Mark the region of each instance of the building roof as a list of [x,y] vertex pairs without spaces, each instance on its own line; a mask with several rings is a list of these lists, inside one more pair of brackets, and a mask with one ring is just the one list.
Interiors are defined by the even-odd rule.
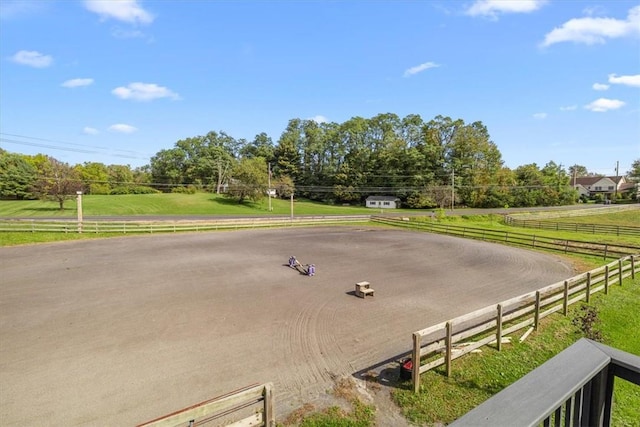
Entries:
[[397,197],[393,196],[368,196],[366,200],[369,201],[397,201],[401,200]]
[[588,176],[586,177],[577,177],[571,179],[571,183],[577,185],[590,186],[603,179],[607,178],[617,184],[625,178],[622,176]]

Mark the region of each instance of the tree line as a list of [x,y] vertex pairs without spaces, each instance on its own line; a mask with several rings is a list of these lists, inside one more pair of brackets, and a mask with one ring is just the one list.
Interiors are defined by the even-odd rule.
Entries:
[[[155,191],[191,192],[202,191],[221,193],[239,200],[264,198],[270,186],[279,197],[287,198],[292,195],[329,203],[361,203],[369,195],[392,195],[398,197],[404,207],[417,208],[445,207],[453,203],[473,207],[516,207],[564,205],[576,202],[578,193],[570,186],[571,177],[590,175],[585,166],[575,165],[566,169],[552,161],[541,167],[534,163],[520,166],[513,170],[505,167],[501,154],[482,122],[467,123],[442,116],[426,121],[414,113],[402,118],[391,112],[369,118],[355,117],[341,123],[318,123],[313,120],[291,119],[276,143],[265,133],[260,133],[251,141],[236,139],[224,132],[211,132],[177,141],[172,148],[162,150],[150,159],[150,165],[139,168],[90,162],[72,166],[43,155],[30,156],[0,152],[0,196],[18,198],[41,197],[46,194],[82,191],[88,194],[118,194]],[[634,163],[631,173],[640,178],[640,159]],[[64,176],[69,183],[68,187],[56,188]],[[62,195],[56,199],[63,203]]]

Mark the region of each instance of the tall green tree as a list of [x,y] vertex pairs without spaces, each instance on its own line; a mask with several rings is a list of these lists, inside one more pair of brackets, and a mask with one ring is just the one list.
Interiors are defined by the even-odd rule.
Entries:
[[253,141],[243,146],[240,150],[240,156],[243,158],[247,157],[250,158],[261,157],[265,159],[268,163],[273,161],[275,157],[274,150],[275,152],[275,147],[271,138],[265,133],[263,132],[257,135],[256,135]]
[[300,119],[291,119],[285,130],[282,134],[275,149],[275,165],[273,171],[276,176],[287,175],[297,184],[301,174],[301,156],[299,148],[302,145],[301,140],[302,135]]
[[265,197],[268,187],[268,179],[267,164],[263,158],[258,157],[256,158],[247,158],[241,159],[239,163],[234,167],[231,181],[227,192],[227,196],[234,198],[240,203],[247,199],[256,201]]
[[15,198],[19,200],[32,197],[32,187],[36,180],[36,170],[34,166],[26,160],[24,156],[19,154],[10,153],[4,150],[0,149],[0,197],[5,198]]
[[76,169],[75,169],[67,163],[62,162],[52,157],[46,156],[46,162],[41,163],[38,172],[38,177],[34,185],[34,193],[40,198],[56,201],[59,205],[59,209],[63,211],[65,201],[75,198],[78,191],[82,191],[83,187],[82,181]]
[[86,162],[83,164],[75,165],[75,169],[78,173],[83,184],[83,191],[87,194],[91,194],[95,195],[100,194],[109,194],[111,189],[109,171],[105,164],[97,162]]

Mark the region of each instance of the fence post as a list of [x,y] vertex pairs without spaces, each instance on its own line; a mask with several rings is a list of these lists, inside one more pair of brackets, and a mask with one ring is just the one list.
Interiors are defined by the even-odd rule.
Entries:
[[446,377],[450,377],[451,373],[452,351],[452,326],[451,322],[446,322],[446,353],[445,357],[446,373]]
[[534,330],[537,330],[539,325],[540,306],[541,300],[540,292],[536,291],[535,311],[534,314]]
[[263,414],[265,427],[275,427],[276,424],[275,419],[273,399],[273,390],[272,385],[269,383],[265,384],[263,392],[264,406],[264,410]]
[[590,299],[590,295],[591,279],[591,272],[587,272],[586,287],[586,303],[589,303]]
[[566,254],[568,250],[568,240],[566,240],[565,243],[565,248],[564,253]]
[[537,236],[533,235],[532,242],[532,247],[535,248],[536,241],[536,237]]
[[604,260],[606,260],[607,256],[608,248],[608,244],[605,244],[604,256]]
[[497,323],[496,338],[497,346],[497,350],[501,352],[502,343],[501,339],[502,335],[502,305],[498,303],[497,308],[497,319],[496,317]]
[[633,255],[630,256],[631,266],[631,278],[634,279],[635,279],[635,256]]
[[413,337],[412,367],[412,378],[414,393],[418,393],[420,386],[420,370],[421,336],[418,332],[414,332]]
[[563,308],[563,312],[564,316],[567,316],[568,312],[568,307],[569,289],[569,285],[568,280],[564,280],[564,289]]
[[623,276],[623,263],[622,259],[619,259],[618,262],[618,269],[619,285],[622,286]]
[[605,270],[604,287],[604,291],[605,295],[608,294],[609,282],[609,265],[605,266]]

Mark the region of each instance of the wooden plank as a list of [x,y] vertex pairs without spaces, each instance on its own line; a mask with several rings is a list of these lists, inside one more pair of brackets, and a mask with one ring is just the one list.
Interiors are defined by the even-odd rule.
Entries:
[[497,308],[496,323],[497,323],[496,330],[496,338],[497,350],[501,352],[502,344],[502,320],[503,322],[502,313],[502,305],[498,304]]
[[454,360],[473,351],[494,341],[495,337],[492,335],[470,344],[461,349],[457,348],[452,354],[452,359]]
[[226,427],[247,427],[264,426],[265,424],[263,420],[263,415],[260,411],[248,417],[230,424],[226,425]]
[[412,371],[412,379],[414,391],[416,394],[419,390],[420,384],[421,357],[422,353],[421,346],[421,339],[422,335],[416,331],[413,335],[413,343],[412,364],[413,362]]
[[224,410],[255,400],[256,403],[260,402],[263,398],[264,385],[258,385],[239,392],[212,399],[193,406],[188,408],[183,409],[140,425],[138,427],[148,426],[159,427],[166,427],[175,426],[199,418],[211,415]]
[[454,343],[458,342],[477,335],[488,330],[495,328],[497,325],[496,319],[493,318],[476,326],[456,334],[453,334],[452,338]]
[[513,325],[503,330],[503,335],[508,335],[525,327],[529,326],[533,324],[533,318],[529,318],[515,325]]
[[435,360],[420,366],[420,373],[423,373],[428,371],[436,367],[441,366],[445,364],[445,357],[442,357]]
[[421,348],[420,352],[420,356],[423,357],[436,352],[445,348],[446,342],[447,341],[443,338]]
[[510,321],[521,317],[528,314],[533,313],[534,309],[534,306],[528,306],[521,309],[507,314],[503,316],[503,322],[506,323]]
[[447,326],[446,328],[447,332],[446,343],[446,351],[445,355],[446,363],[446,375],[448,378],[451,374],[452,348],[453,343],[452,342],[452,326],[450,322],[447,322]]
[[445,321],[432,326],[415,332],[423,336],[426,336],[438,331],[443,330],[445,329],[447,322]]
[[263,411],[264,415],[264,425],[267,427],[275,427],[276,425],[275,413],[274,406],[275,408],[273,393],[273,383],[266,383],[264,386],[263,395],[264,403],[264,407]]

